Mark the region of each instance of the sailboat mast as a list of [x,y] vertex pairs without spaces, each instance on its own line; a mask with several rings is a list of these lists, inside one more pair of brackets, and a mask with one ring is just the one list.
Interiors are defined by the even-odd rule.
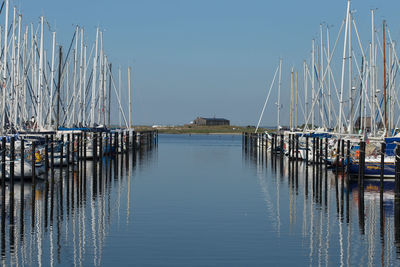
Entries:
[[385,19],[383,22],[383,68],[384,76],[383,74],[384,86],[384,118],[385,136],[387,136],[387,98],[386,91],[387,87],[386,82],[386,52],[385,33]]
[[279,72],[279,77],[278,90],[278,94],[277,111],[277,131],[281,130],[280,129],[280,107],[281,109],[280,102],[280,96],[281,86],[282,64],[282,59],[280,59]]
[[98,44],[99,32],[99,28],[97,28],[96,33],[95,52],[94,58],[93,61],[93,70],[92,89],[91,108],[91,123],[93,127],[95,124],[95,107],[96,89],[97,65],[98,57],[97,59],[98,49]]
[[375,63],[375,25],[374,21],[375,13],[373,9],[371,11],[371,45],[370,54],[371,60],[370,58],[371,64],[370,76],[371,80],[370,82],[371,92],[371,122],[372,131],[374,135],[376,134],[375,111],[375,92],[376,94],[375,73],[376,68]]
[[40,45],[39,64],[38,89],[38,93],[39,97],[38,102],[39,107],[38,110],[38,125],[40,130],[42,129],[43,125],[43,74],[44,68],[43,70],[44,62],[44,49],[43,45],[44,39],[44,31],[43,27],[44,23],[44,18],[45,17],[41,16],[41,24]]
[[348,37],[348,56],[349,60],[348,64],[349,68],[349,80],[348,78],[349,86],[349,96],[350,104],[349,102],[350,107],[349,126],[348,130],[349,134],[353,134],[353,123],[354,103],[353,94],[352,75],[352,47],[351,28],[352,30],[351,24],[352,16],[351,11],[348,16],[349,16],[349,20]]
[[128,91],[129,97],[128,95],[129,99],[129,125],[128,125],[130,129],[132,127],[131,122],[131,67],[128,67]]
[[348,0],[346,16],[345,31],[344,41],[344,45],[342,63],[342,71],[341,80],[340,99],[339,111],[338,126],[338,132],[342,134],[342,123],[343,103],[344,84],[345,68],[346,54],[348,32],[349,24],[349,16],[350,4],[350,0]]
[[49,111],[49,117],[48,124],[52,126],[53,124],[52,120],[53,114],[53,89],[54,81],[55,63],[55,42],[56,32],[53,32],[52,35],[52,57],[51,70],[51,74],[50,83],[51,81],[50,88],[50,92]]
[[[118,71],[118,91],[120,99],[122,95],[121,90],[122,92],[121,80],[122,82],[121,73],[121,66],[119,66]],[[122,127],[121,120],[121,112],[119,112],[119,127]],[[130,128],[130,114],[129,117],[129,121],[128,125]],[[129,99],[128,99],[130,103],[130,96],[129,94]]]
[[298,73],[296,70],[295,77],[295,92],[296,90],[295,97],[295,122],[294,127],[297,128],[298,124]]
[[4,45],[3,60],[4,58],[3,67],[3,78],[2,91],[3,89],[2,96],[2,124],[1,131],[4,131],[6,112],[6,83],[7,67],[6,69],[7,61],[7,53],[8,25],[9,6],[9,2],[10,1],[6,0],[6,13],[5,18],[4,37]]
[[294,121],[293,116],[293,98],[294,76],[293,69],[292,67],[291,74],[291,79],[290,96],[290,130],[293,130]]

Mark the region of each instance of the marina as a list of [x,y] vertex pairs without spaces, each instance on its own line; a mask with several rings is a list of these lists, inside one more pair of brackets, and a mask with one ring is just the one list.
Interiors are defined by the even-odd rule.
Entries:
[[[284,157],[253,147],[243,148],[240,135],[160,135],[158,145],[105,158],[93,169],[93,162],[88,160],[82,174],[77,167],[61,177],[59,171],[55,169],[55,180],[36,184],[36,191],[33,196],[30,183],[25,184],[25,199],[22,211],[20,199],[16,199],[14,225],[6,218],[2,234],[2,265],[20,265],[101,266],[113,264],[124,265],[206,265],[241,265],[245,262],[254,265],[272,264],[279,261],[285,266],[293,265],[398,266],[398,210],[395,202],[393,182],[385,181],[383,193],[383,202],[380,202],[379,182],[366,180],[364,185],[363,198],[359,198],[358,182],[348,181],[339,173],[336,180],[335,173],[299,161],[297,166]],[[17,182],[15,192],[19,195],[20,186]]]
[[[53,11],[30,20],[17,0],[3,0],[0,9],[0,259],[1,266],[192,266],[396,266],[400,264],[400,92],[397,19],[384,3],[388,16],[376,8],[366,9],[367,3],[353,0],[324,4],[333,8],[325,14],[314,4],[292,2],[291,10],[279,3],[250,5],[244,1],[230,1],[197,3],[171,0],[171,4],[135,1],[110,5],[80,3],[78,9],[72,4],[46,2],[43,6]],[[333,26],[324,16],[336,19]],[[277,14],[264,14],[267,9]]]

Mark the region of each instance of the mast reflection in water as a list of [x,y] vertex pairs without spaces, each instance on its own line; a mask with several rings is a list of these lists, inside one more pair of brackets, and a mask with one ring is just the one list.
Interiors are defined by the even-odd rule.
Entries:
[[[279,237],[284,234],[296,236],[301,234],[301,245],[309,260],[303,265],[316,266],[338,265],[343,266],[390,266],[399,264],[400,252],[400,201],[394,198],[394,181],[384,182],[384,190],[380,192],[380,181],[364,181],[364,188],[360,190],[356,181],[351,181],[346,174],[338,173],[337,176],[329,170],[325,171],[325,166],[308,165],[304,162],[300,163],[298,174],[294,174],[293,162],[279,155],[265,154],[262,149],[255,147],[244,147],[243,152],[243,157],[255,170],[265,200],[268,216],[274,219],[274,226]],[[299,186],[293,187],[293,175],[298,175]],[[276,164],[281,166],[279,170],[275,169]],[[318,184],[326,186],[315,186]],[[310,193],[313,197],[308,197]]]
[[347,180],[340,172],[336,175],[322,165],[317,167],[299,162],[288,162],[287,158],[271,154],[256,148],[242,147],[241,136],[219,135],[159,135],[159,144],[151,149],[145,149],[133,154],[121,154],[116,157],[105,157],[95,166],[92,161],[83,162],[69,171],[64,167],[51,174],[47,182],[14,184],[15,203],[10,202],[8,188],[5,197],[5,208],[1,216],[1,264],[20,266],[107,266],[111,265],[224,266],[391,266],[400,265],[400,204],[394,201],[393,183],[385,182],[384,191],[380,194],[379,182],[365,182],[364,190],[360,190],[357,184]]
[[65,265],[84,266],[102,266],[103,250],[106,243],[108,234],[113,225],[129,224],[132,217],[131,180],[135,178],[135,173],[144,168],[150,167],[157,152],[155,147],[151,148],[145,147],[135,152],[128,152],[109,157],[104,157],[96,166],[91,160],[83,161],[74,166],[58,168],[53,175],[45,181],[34,184],[26,182],[24,184],[18,183],[14,184],[15,203],[11,201],[6,189],[6,204],[1,217],[1,260],[2,266],[12,265],[19,266]]

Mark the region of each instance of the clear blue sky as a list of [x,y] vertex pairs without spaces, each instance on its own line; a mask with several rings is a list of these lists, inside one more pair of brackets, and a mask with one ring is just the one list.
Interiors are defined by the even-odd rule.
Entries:
[[[310,58],[311,40],[318,37],[320,23],[327,23],[332,26],[332,36],[336,34],[346,11],[346,0],[285,0],[280,1],[250,0],[116,0],[111,1],[97,0],[77,1],[43,0],[29,1],[18,0],[10,2],[18,6],[23,13],[25,22],[36,21],[42,13],[57,30],[58,37],[65,46],[71,38],[75,24],[84,26],[93,42],[95,35],[95,29],[97,25],[105,30],[104,38],[106,50],[114,66],[121,64],[124,69],[130,64],[134,69],[134,124],[183,124],[189,122],[198,116],[214,116],[230,119],[233,124],[248,125],[255,125],[257,121],[275,69],[281,56],[284,62],[283,83],[283,99],[288,98],[290,76],[289,70],[292,65],[299,70],[301,78],[303,60]],[[370,8],[378,8],[376,18],[378,27],[384,17],[392,30],[393,39],[400,39],[400,2],[396,0],[353,0],[352,7],[357,18],[359,30],[365,44],[370,41]],[[275,100],[277,94],[274,92],[261,125],[275,125],[276,121]],[[288,105],[284,106],[282,121],[288,123]]]

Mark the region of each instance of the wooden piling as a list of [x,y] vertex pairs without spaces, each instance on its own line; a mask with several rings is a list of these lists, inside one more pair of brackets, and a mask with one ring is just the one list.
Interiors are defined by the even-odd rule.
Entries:
[[[387,143],[383,142],[381,144],[381,164],[380,169],[381,167],[380,176],[380,199],[382,206],[383,204],[383,198],[384,182],[383,184],[384,176],[384,167],[386,144]],[[397,160],[397,157],[396,158]]]
[[296,189],[298,188],[299,178],[299,137],[297,134],[296,137],[295,141],[296,139]]
[[309,155],[308,154],[309,138],[310,137],[306,136],[306,146],[305,144],[306,152],[306,168],[308,168],[308,164],[309,158],[308,160]]
[[400,199],[400,148],[398,144],[396,147],[395,153],[396,157],[395,164],[395,199]]
[[313,163],[313,165],[315,165],[316,159],[315,155],[316,153],[316,139],[317,138],[313,137],[313,146],[312,150],[313,148],[313,153],[312,153],[313,155],[313,159],[312,157]]
[[359,188],[363,191],[364,182],[365,166],[365,141],[361,141],[360,144],[360,151],[359,168],[359,175],[358,180]]
[[[67,177],[69,177],[69,173],[70,161],[70,148],[71,140],[69,132],[67,135],[67,145],[66,149],[67,149],[66,153],[67,159],[66,158],[67,162]],[[69,186],[68,187],[69,189]]]
[[64,148],[64,135],[61,135],[61,140],[60,155],[60,173],[61,173],[60,177],[62,177],[63,169],[63,164]]
[[275,154],[276,152],[275,136],[275,135],[276,134],[272,134],[271,143],[271,149],[272,153],[270,154]]
[[[24,152],[25,146],[23,137],[20,142],[20,146],[21,150],[20,152],[21,158],[21,189],[20,194],[21,210],[23,210],[24,202],[24,166],[25,157]],[[22,216],[22,213],[21,214]]]
[[10,200],[9,199],[10,205],[10,224],[13,224],[14,222],[14,200],[15,202],[14,193],[14,176],[15,156],[15,141],[14,137],[11,137],[10,142],[10,190],[9,194]]
[[45,177],[47,182],[48,177],[49,167],[49,147],[48,149],[49,143],[49,138],[47,134],[45,137]]
[[114,154],[115,156],[118,152],[118,132],[115,132],[114,135]]
[[[98,139],[99,151],[99,156],[98,160],[101,162],[102,157],[103,153],[103,134],[101,131],[99,135],[98,134],[99,141]],[[107,133],[106,134],[107,136]]]
[[[32,163],[32,168],[31,166],[32,172],[32,187],[36,186],[36,170],[35,172],[36,164],[36,159],[35,152],[36,146],[35,141],[32,141],[31,147],[32,147],[31,155]],[[33,194],[32,196],[34,196]]]
[[50,148],[51,152],[50,150],[51,156],[51,181],[53,185],[54,183],[55,176],[54,173],[55,175],[54,166],[54,137],[55,136],[51,135],[50,140]]

